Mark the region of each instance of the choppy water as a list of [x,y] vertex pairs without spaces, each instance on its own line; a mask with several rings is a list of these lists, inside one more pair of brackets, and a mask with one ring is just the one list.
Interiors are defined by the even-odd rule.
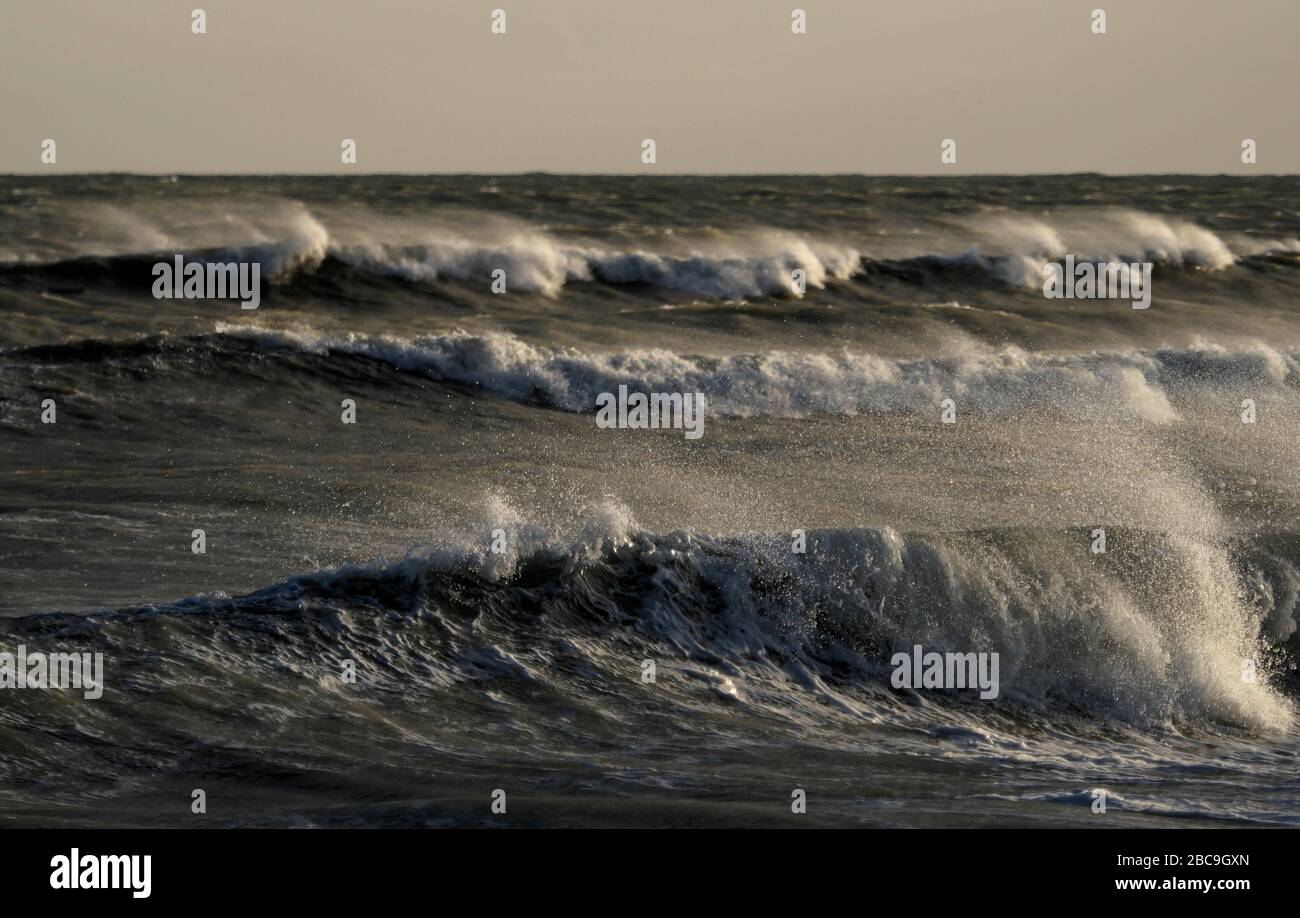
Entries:
[[[1300,485],[1294,460],[1300,404],[1300,181],[1288,178],[589,178],[543,176],[330,178],[0,177],[0,615],[0,647],[104,652],[104,698],[37,689],[0,691],[0,812],[10,824],[190,824],[190,790],[205,788],[214,824],[839,825],[1293,825],[1300,821],[1295,714]],[[267,280],[257,311],[227,301],[155,300],[151,266],[180,252],[195,260],[256,259]],[[1152,306],[1043,297],[1041,267],[1066,257],[1155,263]],[[1001,696],[892,689],[890,657],[912,648],[1000,654]],[[706,394],[705,433],[597,429],[594,399],[618,389]],[[808,815],[790,814],[791,789],[808,791]],[[488,812],[494,788],[508,791],[507,815]],[[1091,813],[1095,788],[1110,791],[1107,815]],[[505,268],[509,292],[490,293],[493,269]],[[58,403],[57,424],[39,422],[44,398]],[[939,423],[943,398],[956,402],[957,424]],[[357,424],[339,423],[344,398],[356,401]],[[207,531],[207,553],[190,552],[193,529]],[[1095,528],[1107,532],[1106,554],[1090,551]],[[790,551],[794,529],[807,531],[807,552]],[[346,659],[357,663],[357,684],[339,680]],[[1254,400],[1257,423],[1242,424],[1242,400]]]

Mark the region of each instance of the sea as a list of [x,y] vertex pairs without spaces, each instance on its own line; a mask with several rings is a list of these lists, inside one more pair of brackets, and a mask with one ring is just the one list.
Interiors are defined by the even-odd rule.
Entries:
[[[0,681],[0,826],[1240,827],[1300,825],[1296,606],[1300,568],[1300,177],[1036,175],[947,177],[551,175],[219,176],[0,176],[0,652],[102,654],[103,695]],[[598,425],[596,403],[618,391],[700,396],[702,429]],[[156,296],[159,264],[258,265],[257,308],[230,297]],[[1150,299],[1046,296],[1044,278],[1066,262],[1093,267],[1150,265]],[[997,655],[998,693],[900,679],[899,655]]]

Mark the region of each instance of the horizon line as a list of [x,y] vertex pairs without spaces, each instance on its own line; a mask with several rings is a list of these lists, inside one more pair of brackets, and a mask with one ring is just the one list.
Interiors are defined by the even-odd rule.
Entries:
[[0,172],[0,177],[119,176],[158,177],[227,178],[315,177],[322,178],[365,177],[455,177],[460,176],[505,177],[545,176],[595,178],[759,178],[768,177],[791,178],[1007,178],[1095,176],[1107,178],[1163,177],[1224,178],[1275,178],[1300,177],[1300,172],[1107,172],[1092,170],[1057,172],[923,172],[909,173],[887,172],[774,172],[770,171],[714,172],[667,171],[651,170],[632,172],[580,172],[541,170],[490,171],[424,171],[402,170],[378,171],[313,171],[309,172],[275,171],[181,171],[169,170],[143,171],[118,169],[69,171],[47,168],[33,171]]

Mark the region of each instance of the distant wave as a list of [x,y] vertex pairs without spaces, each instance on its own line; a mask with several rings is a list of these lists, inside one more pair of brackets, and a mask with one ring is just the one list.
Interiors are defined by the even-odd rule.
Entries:
[[[605,352],[538,346],[507,333],[452,333],[411,338],[326,333],[307,328],[280,330],[251,325],[218,323],[215,334],[182,338],[152,337],[113,342],[90,340],[4,351],[5,356],[46,362],[155,361],[158,356],[179,364],[239,346],[300,357],[369,359],[444,382],[478,387],[501,398],[576,412],[593,411],[597,394],[625,385],[635,391],[697,391],[706,393],[710,415],[744,417],[908,411],[933,412],[942,399],[953,398],[963,409],[993,414],[1049,409],[1063,416],[1123,416],[1160,424],[1177,419],[1172,397],[1246,384],[1263,388],[1300,385],[1300,355],[1261,345],[1233,351],[1219,346],[1061,354],[1035,353],[1013,347],[950,358],[893,359],[855,352],[820,353],[779,350],[721,356],[692,355],[651,348]],[[240,355],[224,353],[222,364],[237,367]]]
[[[425,284],[450,281],[490,283],[494,269],[504,269],[508,292],[529,292],[555,297],[571,284],[642,285],[678,294],[727,300],[766,296],[799,298],[805,294],[795,283],[793,271],[802,270],[806,290],[824,289],[829,283],[882,275],[923,284],[939,279],[960,281],[974,275],[986,283],[1022,288],[1041,286],[1044,266],[1069,254],[1092,263],[1151,262],[1164,268],[1221,271],[1243,260],[1300,255],[1300,240],[1226,239],[1185,221],[1132,212],[1108,213],[1080,245],[1067,246],[1054,228],[1026,217],[980,224],[995,246],[890,258],[874,258],[856,245],[773,229],[752,229],[668,251],[568,240],[525,225],[509,224],[473,235],[440,229],[384,235],[381,227],[337,235],[304,209],[280,223],[278,236],[238,245],[193,246],[145,251],[92,253],[50,261],[17,252],[0,259],[0,269],[9,274],[44,274],[87,283],[116,275],[139,283],[153,263],[181,252],[194,261],[258,261],[266,278],[279,285],[293,285],[328,265],[367,277]],[[145,234],[141,241],[160,243],[166,236]]]
[[963,358],[899,360],[858,353],[809,353],[780,350],[718,357],[681,354],[663,349],[642,349],[604,353],[539,347],[506,333],[438,335],[411,339],[322,334],[314,331],[277,331],[221,323],[219,333],[250,338],[265,347],[366,357],[440,380],[478,386],[501,397],[519,401],[538,401],[570,411],[591,411],[597,394],[625,385],[640,391],[698,391],[707,394],[710,413],[737,417],[842,414],[877,411],[932,411],[943,398],[954,398],[966,407],[988,412],[1013,412],[1048,406],[1068,415],[1117,412],[1161,424],[1177,416],[1167,397],[1175,389],[1249,381],[1271,387],[1300,381],[1300,356],[1261,346],[1251,351],[1231,351],[1218,347],[1057,355],[1032,353],[1013,347]]

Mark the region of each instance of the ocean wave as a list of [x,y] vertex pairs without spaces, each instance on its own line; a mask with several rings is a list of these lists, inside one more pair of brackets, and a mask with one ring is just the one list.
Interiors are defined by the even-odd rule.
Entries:
[[1069,232],[1033,217],[1006,215],[963,221],[988,239],[989,245],[977,245],[956,253],[930,253],[904,259],[864,264],[864,271],[903,274],[918,271],[950,276],[973,271],[999,283],[1016,288],[1038,288],[1044,284],[1044,269],[1071,256],[1077,265],[1116,266],[1147,262],[1159,268],[1219,272],[1245,261],[1300,254],[1300,239],[1262,239],[1236,234],[1227,239],[1191,222],[1134,211],[1106,209],[1069,224]]
[[507,399],[545,404],[570,411],[590,411],[599,393],[616,391],[619,385],[646,392],[702,392],[707,396],[710,413],[731,417],[780,416],[931,410],[944,398],[983,412],[1014,412],[1049,407],[1069,416],[1082,413],[1121,414],[1161,424],[1178,417],[1168,398],[1174,391],[1248,381],[1264,386],[1293,385],[1300,377],[1300,356],[1258,344],[1254,349],[1232,351],[1212,344],[1196,348],[1058,355],[1035,353],[1013,347],[947,359],[890,359],[862,353],[808,353],[782,350],[717,357],[681,354],[663,349],[641,349],[604,353],[546,348],[505,333],[470,334],[462,332],[408,339],[326,334],[310,330],[277,330],[221,323],[219,333],[253,340],[262,346],[314,353],[362,356],[443,381],[474,385]]
[[[129,215],[118,215],[113,226],[130,225],[127,241],[145,248],[121,250],[123,243],[91,245],[85,254],[50,259],[19,251],[5,253],[0,265],[7,273],[43,273],[87,281],[104,278],[105,273],[134,276],[143,267],[178,254],[204,262],[252,261],[261,264],[265,280],[283,286],[302,281],[329,263],[371,278],[397,279],[409,283],[492,282],[494,270],[503,269],[508,291],[556,297],[572,284],[638,285],[685,295],[726,300],[760,297],[800,298],[831,283],[883,275],[919,283],[968,281],[972,274],[983,282],[1022,289],[1042,286],[1044,267],[1072,255],[1076,261],[1100,265],[1150,262],[1165,269],[1221,271],[1245,260],[1300,254],[1300,240],[1221,236],[1187,221],[1137,212],[1105,210],[1070,224],[1069,232],[1035,218],[1007,215],[960,221],[963,236],[986,240],[957,249],[882,257],[871,254],[859,243],[770,228],[736,229],[693,241],[668,233],[669,249],[565,238],[518,221],[486,215],[460,226],[403,224],[389,227],[371,214],[357,224],[334,229],[303,206],[282,209],[272,224],[234,220],[234,229],[250,238],[246,242],[198,244],[170,235]],[[794,271],[803,271],[803,285],[795,283]]]
[[1177,419],[1176,399],[1246,386],[1262,392],[1300,384],[1300,355],[1261,344],[1233,349],[1207,343],[1196,347],[1053,354],[1008,347],[943,358],[899,359],[849,351],[826,353],[777,350],[721,356],[691,355],[655,347],[603,352],[541,346],[504,332],[469,333],[461,331],[409,338],[323,332],[307,327],[280,329],[221,322],[213,334],[183,337],[153,336],[119,341],[83,340],[2,351],[8,358],[45,363],[147,362],[156,367],[217,358],[230,370],[246,359],[231,348],[300,357],[368,359],[445,383],[476,387],[504,399],[578,413],[595,411],[597,395],[624,387],[641,392],[700,392],[706,395],[709,415],[725,417],[798,417],[899,412],[933,413],[942,400],[952,398],[961,412],[997,415],[1047,410],[1065,417],[1129,418],[1162,425]]
[[[499,504],[484,517],[507,532],[508,552],[493,553],[488,534],[414,550],[400,562],[351,565],[296,577],[240,597],[212,593],[172,603],[78,616],[48,615],[0,621],[8,640],[85,640],[108,653],[116,666],[140,681],[161,665],[185,673],[264,666],[326,685],[342,660],[355,660],[372,687],[407,693],[499,679],[558,687],[579,672],[598,673],[614,694],[645,659],[658,659],[669,673],[708,660],[718,679],[717,704],[762,702],[793,717],[839,694],[849,707],[883,716],[910,705],[889,683],[892,656],[918,645],[939,652],[1000,654],[999,704],[1068,710],[1098,720],[1150,725],[1216,721],[1256,730],[1284,729],[1292,720],[1291,704],[1276,686],[1279,648],[1262,629],[1269,615],[1283,615],[1294,625],[1294,607],[1262,610],[1243,601],[1226,552],[1172,535],[1146,533],[1133,541],[1139,565],[1097,565],[1070,533],[988,533],[972,538],[906,535],[888,528],[809,531],[805,553],[792,552],[789,537],[643,532],[617,504],[592,508],[576,533],[557,536]],[[1241,679],[1242,659],[1260,660],[1258,680]]]
[[504,270],[508,288],[556,296],[571,282],[597,282],[616,285],[646,285],[695,296],[728,299],[767,295],[802,296],[794,281],[794,270],[802,270],[807,288],[821,289],[829,279],[845,280],[856,271],[862,256],[850,247],[820,243],[789,234],[772,232],[759,233],[747,240],[752,251],[743,251],[745,245],[723,246],[713,253],[672,254],[638,250],[621,251],[587,245],[575,246],[538,231],[521,231],[501,242],[487,244],[453,236],[418,244],[390,245],[375,243],[333,246],[331,255],[346,264],[379,274],[417,281],[489,279],[495,269]]

